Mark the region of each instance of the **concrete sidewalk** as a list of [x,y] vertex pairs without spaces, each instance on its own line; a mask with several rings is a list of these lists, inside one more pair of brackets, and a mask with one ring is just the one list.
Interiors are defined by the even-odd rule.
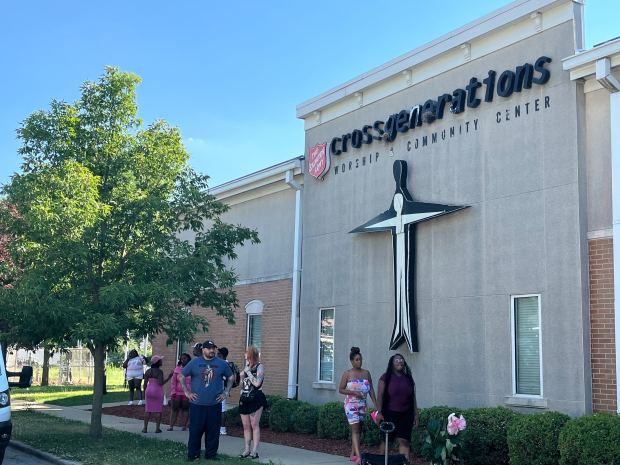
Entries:
[[[350,465],[348,458],[280,445],[261,442],[259,448],[260,462],[265,463],[271,461],[277,464],[286,465]],[[187,433],[178,429],[174,431],[164,431],[159,434],[154,434],[155,424],[150,422],[148,434],[141,433],[144,421],[135,419],[102,414],[102,423],[104,427],[137,434],[154,439],[177,441],[187,445]],[[47,404],[39,404],[21,401],[16,401],[11,406],[15,410],[29,409],[62,418],[90,423],[90,405],[74,407],[66,407]],[[235,457],[243,450],[243,439],[229,436],[220,436],[219,453]],[[121,405],[118,403],[112,403],[103,406]]]

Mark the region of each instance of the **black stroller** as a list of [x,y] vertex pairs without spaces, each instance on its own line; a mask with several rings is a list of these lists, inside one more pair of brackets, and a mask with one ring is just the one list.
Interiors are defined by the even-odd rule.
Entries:
[[378,428],[385,434],[385,454],[383,455],[364,453],[361,454],[361,465],[409,465],[408,458],[401,454],[392,455],[388,455],[389,443],[388,437],[390,433],[394,431],[395,427],[394,423],[390,422],[382,422]]

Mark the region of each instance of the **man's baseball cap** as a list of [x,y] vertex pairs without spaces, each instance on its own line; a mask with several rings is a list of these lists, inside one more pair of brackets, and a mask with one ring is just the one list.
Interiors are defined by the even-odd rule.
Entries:
[[217,345],[211,340],[207,340],[202,344],[202,348],[217,348]]

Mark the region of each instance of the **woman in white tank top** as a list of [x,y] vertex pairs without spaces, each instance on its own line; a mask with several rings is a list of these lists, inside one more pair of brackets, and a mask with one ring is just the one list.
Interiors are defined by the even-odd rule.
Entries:
[[132,405],[134,398],[134,391],[137,390],[139,398],[138,406],[143,404],[141,386],[144,373],[143,368],[145,361],[143,357],[139,356],[138,352],[134,348],[128,353],[128,359],[124,362],[123,366],[126,370],[126,377],[130,393],[130,399],[127,405]]

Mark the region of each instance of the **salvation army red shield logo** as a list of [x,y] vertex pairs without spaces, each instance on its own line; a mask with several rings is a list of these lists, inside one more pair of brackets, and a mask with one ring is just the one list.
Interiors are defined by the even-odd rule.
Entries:
[[308,161],[309,173],[314,177],[318,179],[322,178],[327,172],[329,170],[330,160],[327,153],[327,143],[320,143],[309,149],[308,157]]

